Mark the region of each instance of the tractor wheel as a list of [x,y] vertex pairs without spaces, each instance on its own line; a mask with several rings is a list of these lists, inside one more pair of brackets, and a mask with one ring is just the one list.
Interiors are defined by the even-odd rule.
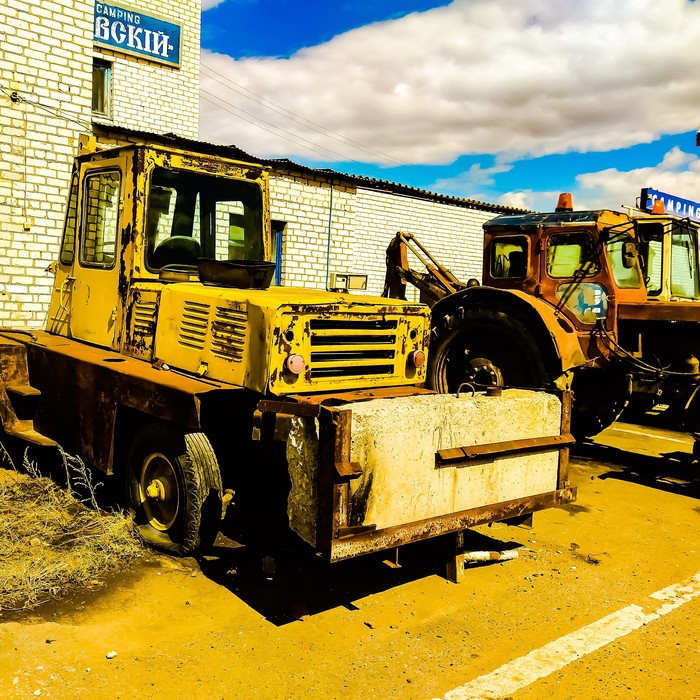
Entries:
[[629,379],[625,373],[617,368],[581,368],[575,371],[572,387],[573,401],[571,431],[577,440],[594,436],[612,424],[621,415],[629,400],[630,392]]
[[180,555],[189,555],[212,544],[220,526],[222,507],[222,488],[221,477],[216,457],[207,437],[201,432],[185,432],[163,424],[154,423],[143,429],[133,441],[128,459],[126,472],[128,505],[139,533],[146,544],[167,552]]
[[529,388],[544,388],[550,384],[543,357],[544,351],[532,333],[518,317],[500,310],[473,306],[460,306],[440,318],[433,319],[427,378],[428,386],[442,393],[456,392],[462,384],[467,383],[479,389],[489,386],[499,386]]

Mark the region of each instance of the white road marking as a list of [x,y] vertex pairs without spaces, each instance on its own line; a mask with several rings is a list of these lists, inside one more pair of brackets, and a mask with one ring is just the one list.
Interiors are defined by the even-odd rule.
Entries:
[[678,443],[685,445],[692,445],[693,440],[689,437],[686,439],[676,438],[652,432],[648,432],[615,426],[612,426],[609,430],[613,432],[618,432],[631,434],[641,436],[647,438],[652,437],[666,441]]
[[651,594],[650,598],[664,603],[653,612],[647,613],[639,605],[630,605],[567,635],[563,636],[457,688],[446,693],[440,700],[485,700],[509,695],[562,668],[576,660],[650,623],[700,595],[700,572],[684,582],[673,585]]

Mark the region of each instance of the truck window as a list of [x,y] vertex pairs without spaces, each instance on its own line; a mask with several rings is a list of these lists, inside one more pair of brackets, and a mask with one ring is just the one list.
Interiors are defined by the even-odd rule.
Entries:
[[547,274],[554,278],[564,278],[578,276],[593,276],[599,272],[599,265],[597,261],[591,236],[587,232],[581,231],[577,232],[552,234],[549,239],[547,254]]
[[663,250],[663,240],[651,240],[647,242],[645,250],[645,281],[647,289],[647,294],[654,296],[659,294],[662,290],[662,272]]
[[639,259],[648,296],[656,296],[661,293],[663,286],[663,279],[664,225],[658,222],[642,220],[635,222],[639,243]]
[[625,235],[610,239],[606,244],[606,251],[614,279],[618,287],[623,289],[640,288],[642,280],[638,263],[631,267],[626,267],[623,263],[623,248],[625,243],[630,243],[634,239]]
[[205,257],[220,260],[262,260],[264,255],[262,220],[262,192],[256,183],[225,178],[188,171],[156,168],[152,174],[147,211],[147,267],[153,271],[170,264],[195,265],[198,257]]
[[505,237],[492,239],[490,252],[491,268],[491,278],[524,278],[528,271],[528,239],[524,236]]
[[120,173],[116,171],[103,171],[85,176],[83,188],[84,197],[83,206],[83,220],[80,253],[80,263],[86,266],[110,268],[114,265],[116,248],[120,195]]
[[559,285],[556,293],[561,304],[574,314],[581,322],[592,324],[607,317],[608,303],[605,290],[600,284],[588,282],[576,282],[570,283],[566,282]]
[[77,175],[73,175],[71,182],[64,228],[63,242],[61,247],[60,260],[61,264],[66,265],[71,265],[74,259],[76,234],[77,214],[78,182]]
[[693,299],[698,298],[697,253],[693,238],[688,231],[676,228],[671,236],[671,295]]

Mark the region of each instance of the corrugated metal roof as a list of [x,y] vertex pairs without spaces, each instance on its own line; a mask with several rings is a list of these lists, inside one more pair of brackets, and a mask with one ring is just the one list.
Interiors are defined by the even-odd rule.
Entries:
[[437,193],[390,181],[344,173],[326,168],[313,168],[296,163],[286,158],[270,159],[256,157],[235,146],[213,144],[170,134],[159,134],[93,122],[93,130],[95,134],[122,141],[139,143],[146,142],[177,146],[184,149],[266,165],[273,171],[282,169],[290,173],[297,173],[335,180],[340,180],[346,183],[361,187],[388,192],[460,207],[507,214],[518,214],[527,212],[528,210]]

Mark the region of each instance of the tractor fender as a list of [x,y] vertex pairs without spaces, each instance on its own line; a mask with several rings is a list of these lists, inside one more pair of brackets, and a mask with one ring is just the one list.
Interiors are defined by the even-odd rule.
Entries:
[[453,316],[466,306],[491,309],[517,318],[524,323],[541,349],[550,378],[556,379],[565,373],[587,362],[581,347],[576,329],[563,314],[557,313],[551,305],[544,301],[519,290],[505,290],[484,286],[474,286],[450,295],[435,304],[431,311],[432,338],[437,324],[449,325],[454,322]]

